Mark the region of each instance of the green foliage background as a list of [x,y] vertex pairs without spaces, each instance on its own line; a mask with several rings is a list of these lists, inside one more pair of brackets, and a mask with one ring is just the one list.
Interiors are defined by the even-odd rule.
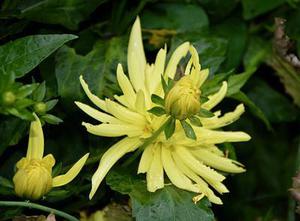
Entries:
[[[293,54],[300,56],[300,4],[298,0],[190,0],[182,1],[132,0],[5,0],[0,2],[0,163],[0,200],[20,200],[14,194],[11,180],[14,174],[14,165],[25,153],[27,145],[27,138],[32,111],[36,111],[44,123],[45,143],[45,151],[56,156],[57,164],[53,173],[64,171],[84,153],[91,152],[87,165],[77,178],[67,186],[53,190],[37,203],[56,208],[63,208],[64,211],[79,217],[79,211],[91,212],[102,209],[113,202],[132,208],[132,216],[118,210],[117,214],[105,220],[128,220],[149,221],[160,220],[164,221],[175,220],[201,221],[226,220],[249,221],[257,220],[268,221],[274,220],[291,221],[297,220],[294,210],[296,204],[289,196],[288,190],[291,186],[291,177],[295,175],[300,159],[296,157],[300,146],[299,105],[295,105],[300,98],[300,71],[289,66],[273,49],[274,17],[281,17],[287,19],[286,32],[294,43]],[[81,121],[88,119],[74,104],[75,100],[88,102],[78,80],[79,76],[83,74],[92,91],[100,97],[110,97],[120,92],[115,75],[117,63],[121,63],[126,67],[126,57],[128,37],[131,25],[138,14],[141,19],[145,47],[148,60],[153,61],[157,50],[166,43],[170,53],[181,43],[187,40],[193,43],[199,53],[202,66],[210,69],[211,78],[204,86],[207,92],[216,91],[224,79],[228,80],[229,89],[226,101],[221,104],[222,110],[231,110],[239,101],[246,104],[246,112],[239,121],[225,129],[243,130],[253,136],[250,142],[236,145],[224,144],[221,148],[229,152],[229,157],[236,158],[246,166],[247,172],[227,179],[225,183],[231,192],[222,196],[224,206],[212,206],[206,199],[195,205],[190,201],[193,194],[170,186],[151,194],[146,191],[144,177],[136,175],[136,162],[132,163],[125,171],[121,162],[111,171],[93,199],[88,201],[91,177],[103,152],[117,139],[101,138],[88,134],[81,125]],[[40,214],[40,211],[14,207],[0,208],[0,220],[8,220],[21,214]],[[8,90],[15,95],[13,102],[9,102]],[[287,81],[292,74],[294,80]],[[111,214],[117,212],[110,208]]]

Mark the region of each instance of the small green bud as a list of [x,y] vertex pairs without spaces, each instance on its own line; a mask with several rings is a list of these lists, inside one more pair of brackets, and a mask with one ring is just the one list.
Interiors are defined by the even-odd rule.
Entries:
[[46,113],[47,106],[46,105],[44,102],[39,102],[34,105],[34,110],[36,113],[40,113],[41,114]]
[[8,92],[3,93],[2,99],[4,104],[8,106],[9,106],[15,103],[16,99],[16,97],[14,93],[10,91],[6,91]]

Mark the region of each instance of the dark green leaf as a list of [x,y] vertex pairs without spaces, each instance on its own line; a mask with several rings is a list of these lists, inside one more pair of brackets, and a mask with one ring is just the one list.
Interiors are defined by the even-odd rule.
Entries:
[[55,99],[45,102],[46,106],[46,111],[49,111],[50,110],[57,104],[58,100],[59,99]]
[[151,97],[152,102],[159,105],[164,106],[164,102],[165,103],[163,98],[162,98],[155,94],[152,94]]
[[166,139],[168,139],[174,134],[176,125],[176,119],[172,117],[170,117],[170,119],[164,130],[164,132]]
[[48,35],[38,35],[28,36],[14,41],[6,44],[0,47],[0,76],[4,74],[12,75],[16,78],[20,78],[29,72],[37,66],[41,62],[52,53],[60,47],[65,43],[77,37],[75,35],[55,34],[50,34]]
[[8,179],[4,177],[0,176],[0,186],[1,186],[13,189],[14,188],[14,184]]
[[91,0],[87,1],[83,0],[71,0],[67,1],[55,0],[39,0],[35,1],[27,0],[13,0],[6,4],[5,9],[16,9],[22,11],[19,17],[28,19],[34,21],[50,24],[60,24],[70,29],[77,29],[79,23],[88,17],[99,5],[103,4],[107,0]]
[[200,127],[202,126],[202,124],[199,118],[195,116],[192,116],[187,119],[189,119],[191,124],[195,126]]
[[210,16],[209,18],[214,21],[216,20],[218,21],[220,20],[229,14],[235,8],[238,3],[238,1],[236,0],[198,0],[199,4],[203,7]]
[[164,188],[153,193],[147,191],[145,182],[135,174],[130,174],[127,168],[123,170],[114,170],[109,173],[106,179],[108,185],[114,190],[124,194],[129,194],[132,201],[133,216],[135,217],[137,221],[154,221],[158,220],[169,221],[214,221],[214,216],[210,208],[210,204],[207,199],[203,199],[195,205],[192,201],[192,197],[196,195],[194,194],[177,188],[172,185],[163,187]]
[[258,118],[263,121],[267,128],[270,129],[272,128],[270,123],[268,119],[265,115],[264,113],[253,101],[249,99],[247,95],[240,91],[230,96],[232,98],[242,102],[247,106],[252,114]]
[[161,80],[163,89],[165,94],[166,94],[170,91],[169,90],[168,86],[163,76],[161,76]]
[[144,11],[141,17],[143,28],[148,29],[169,29],[174,30],[178,33],[183,32],[195,32],[195,31],[199,32],[208,26],[208,20],[207,16],[205,12],[202,8],[197,5],[190,4],[166,3],[158,4],[153,6],[153,7],[149,9]]
[[16,92],[16,96],[20,99],[24,98],[32,93],[38,86],[38,84],[31,84],[27,85],[24,85],[18,88]]
[[202,108],[201,108],[199,112],[198,111],[198,116],[205,118],[208,118],[216,116],[210,111]]
[[185,121],[183,120],[180,121],[180,122],[182,126],[182,127],[184,130],[185,134],[187,137],[192,139],[194,140],[198,139],[196,137],[196,135],[191,125]]
[[161,116],[165,114],[166,114],[165,109],[161,107],[155,106],[157,107],[154,107],[147,111],[157,116]]
[[205,96],[201,95],[200,98],[200,103],[202,104],[208,101],[209,100],[207,96]]
[[41,83],[38,87],[33,93],[32,96],[33,100],[40,102],[43,101],[43,100],[45,96],[46,90],[46,86],[45,81]]
[[125,39],[121,38],[114,38],[104,41],[98,41],[91,52],[84,56],[76,54],[75,50],[65,46],[59,50],[56,56],[56,65],[55,70],[58,86],[58,92],[61,97],[61,104],[68,110],[73,106],[75,110],[74,100],[83,100],[86,96],[81,88],[79,80],[81,74],[89,86],[90,90],[96,95],[100,97],[104,95],[111,97],[118,92],[118,88],[116,88],[116,79],[115,74],[118,63],[126,64],[126,56]]
[[243,15],[245,19],[250,19],[267,12],[281,5],[287,1],[283,0],[262,0],[264,1],[258,0],[242,0],[243,11]]
[[47,115],[43,115],[41,118],[47,122],[47,123],[52,124],[58,124],[62,122],[63,122],[63,120],[51,114],[45,114]]

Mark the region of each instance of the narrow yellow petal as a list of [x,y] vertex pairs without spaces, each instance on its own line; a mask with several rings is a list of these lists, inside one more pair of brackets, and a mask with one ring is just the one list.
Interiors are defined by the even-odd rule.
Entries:
[[31,122],[30,129],[28,145],[27,153],[26,158],[31,159],[42,159],[44,151],[44,139],[42,127],[41,123],[38,117],[34,112],[33,114],[35,119],[36,120]]
[[209,75],[209,69],[203,69],[205,70],[201,70],[199,73],[199,78],[197,84],[198,87],[201,87],[204,82],[205,82]]
[[52,182],[53,187],[57,187],[65,185],[72,181],[79,173],[84,165],[87,159],[88,159],[89,153],[87,153],[72,166],[66,174],[57,176],[53,178],[53,184]]
[[149,87],[149,91],[151,95],[159,89],[158,87],[161,87],[161,76],[163,75],[165,66],[166,54],[166,48],[164,49],[160,49],[156,57],[154,68],[152,76],[150,76],[150,79],[148,83]]
[[135,103],[135,107],[138,113],[143,114],[145,114],[146,110],[145,103],[145,96],[142,90],[139,90],[137,94]]
[[154,192],[158,189],[160,189],[164,187],[164,175],[161,157],[161,145],[156,145],[154,148],[154,155],[150,166],[147,172],[147,177],[146,175],[147,183],[147,187],[148,191],[153,192]]
[[144,150],[139,163],[138,170],[138,174],[141,173],[146,173],[150,167],[151,163],[153,159],[154,155],[153,145],[148,145],[150,146],[147,146],[145,150]]
[[109,148],[104,154],[101,159],[97,170],[94,174],[92,178],[92,188],[90,193],[89,196],[90,200],[93,197],[97,190],[100,184],[108,172],[115,163],[123,156],[127,153],[133,151],[138,148],[141,144],[140,140],[136,138],[130,138],[126,137]]
[[80,102],[75,101],[75,104],[83,111],[90,116],[99,121],[105,123],[112,123],[116,124],[121,123],[121,121],[112,116],[109,115],[89,106],[89,105],[84,104]]
[[205,164],[216,169],[226,172],[233,173],[238,173],[245,172],[245,169],[237,165],[237,164],[241,165],[233,160],[223,157],[221,157],[209,151],[202,148],[191,152],[196,156],[196,158]]
[[208,98],[209,100],[202,105],[202,108],[209,110],[210,110],[222,101],[226,95],[227,91],[227,83],[225,80],[222,84],[221,89],[220,87],[219,91],[212,95],[208,96]]
[[189,178],[183,174],[179,168],[178,168],[173,159],[169,147],[162,147],[162,163],[165,171],[168,177],[173,184],[179,188],[194,192],[199,192],[199,189],[195,186],[194,186]]
[[200,175],[202,177],[207,180],[207,179],[215,181],[222,181],[226,178],[224,176],[212,169],[206,166],[201,162],[196,159],[190,152],[190,151],[185,148],[186,147],[176,146],[175,150],[177,155],[179,156],[184,163],[196,173]]
[[169,61],[165,72],[164,77],[167,78],[169,77],[173,79],[176,73],[177,69],[177,65],[178,65],[180,60],[187,55],[190,45],[190,43],[189,42],[185,42],[176,48],[176,49],[173,53]]
[[207,128],[211,129],[220,128],[228,125],[234,122],[239,119],[242,114],[244,113],[245,109],[243,104],[239,104],[233,112],[226,113],[225,115],[219,118],[201,118],[201,122],[204,127]]
[[177,164],[179,169],[187,176],[192,180],[197,183],[196,186],[198,186],[199,190],[207,196],[209,200],[213,203],[218,204],[222,204],[222,202],[220,198],[215,195],[213,191],[209,188],[207,183],[192,170],[186,165],[184,163],[178,155],[174,152],[172,153],[173,157]]
[[120,88],[121,88],[125,98],[131,106],[132,107],[135,101],[136,97],[136,95],[132,86],[129,80],[125,74],[124,75],[123,69],[121,64],[118,64],[117,71],[117,78]]
[[101,99],[92,93],[89,89],[88,85],[84,80],[82,74],[79,79],[83,89],[88,97],[96,106],[105,111],[107,111],[104,100]]
[[143,132],[143,128],[136,126],[128,124],[104,124],[94,125],[87,123],[83,122],[82,125],[86,127],[87,131],[92,134],[99,136],[113,137],[117,137],[126,135],[130,137],[138,136],[142,134]]
[[143,45],[142,39],[141,26],[139,17],[137,17],[133,25],[130,35],[127,58],[129,76],[133,86],[135,89],[137,91],[145,88],[145,76],[144,71],[145,73],[146,60]]
[[119,104],[108,99],[106,99],[106,106],[108,110],[108,112],[115,116],[117,118],[123,121],[130,123],[130,124],[139,125],[141,126],[145,124],[146,120],[144,116],[136,112],[132,111],[125,107]]

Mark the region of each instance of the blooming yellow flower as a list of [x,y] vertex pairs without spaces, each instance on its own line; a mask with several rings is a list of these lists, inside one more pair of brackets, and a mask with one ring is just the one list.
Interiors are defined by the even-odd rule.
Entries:
[[[131,31],[128,49],[128,65],[129,79],[124,73],[120,63],[117,68],[117,79],[123,94],[119,96],[115,95],[115,101],[108,99],[103,100],[92,94],[82,76],[80,78],[81,85],[89,98],[101,111],[80,102],[76,102],[77,106],[90,116],[101,122],[98,126],[83,122],[88,132],[100,136],[113,137],[126,136],[110,148],[102,157],[97,170],[92,178],[92,187],[89,197],[92,198],[103,179],[114,164],[127,153],[135,150],[142,146],[145,147],[139,163],[138,173],[146,173],[148,191],[153,192],[164,187],[164,173],[176,187],[199,194],[194,198],[195,203],[205,196],[213,203],[222,204],[220,198],[215,195],[211,187],[221,194],[229,191],[222,183],[226,177],[215,170],[231,173],[239,173],[245,171],[239,163],[225,157],[223,152],[215,145],[225,142],[249,141],[250,136],[243,132],[224,132],[219,129],[237,120],[244,111],[243,104],[238,105],[234,111],[221,116],[221,111],[215,111],[213,117],[205,118],[200,117],[201,127],[192,127],[198,139],[193,140],[186,137],[183,129],[177,120],[174,134],[167,140],[162,132],[157,136],[152,136],[169,120],[169,115],[157,116],[147,111],[156,106],[151,100],[151,95],[155,94],[161,97],[165,97],[161,77],[174,79],[178,64],[189,52],[191,57],[186,67],[184,80],[179,83],[178,87],[183,87],[183,90],[177,90],[175,85],[175,92],[170,92],[171,99],[171,104],[166,107],[171,114],[175,108],[181,107],[173,101],[192,88],[191,95],[188,95],[188,101],[193,101],[193,96],[200,94],[201,86],[208,76],[208,69],[202,70],[197,51],[189,42],[185,42],[174,51],[167,65],[165,64],[166,58],[166,49],[160,49],[158,53],[154,64],[148,64],[145,59],[139,18],[137,18]],[[211,110],[225,97],[227,90],[227,83],[223,82],[222,86],[218,92],[209,96],[207,101],[200,105],[202,109]],[[153,138],[148,146],[144,146],[145,139]],[[193,108],[188,108],[187,112],[194,113]],[[190,89],[184,89],[185,85]]]
[[37,200],[46,194],[50,191],[52,187],[58,187],[66,184],[72,181],[78,174],[84,165],[89,155],[90,154],[85,154],[79,161],[75,163],[72,167],[66,174],[57,176],[53,178],[52,175],[52,168],[55,164],[55,159],[52,154],[48,154],[47,156],[43,157],[44,151],[44,139],[43,135],[42,126],[39,119],[34,113],[35,121],[31,122],[28,146],[26,157],[21,158],[16,165],[17,171],[13,178],[14,186],[16,194],[21,197]]

